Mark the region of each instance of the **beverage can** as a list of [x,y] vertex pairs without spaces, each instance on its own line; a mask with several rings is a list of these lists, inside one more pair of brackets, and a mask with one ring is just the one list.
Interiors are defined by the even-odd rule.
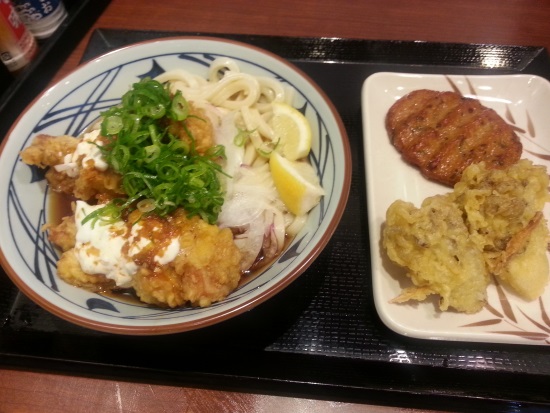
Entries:
[[10,0],[0,0],[0,59],[11,72],[17,72],[28,64],[34,57],[38,49],[37,41],[21,20],[18,15]]
[[21,19],[35,37],[40,40],[50,37],[59,27],[67,16],[67,12],[63,3],[61,0],[12,0],[13,3]]

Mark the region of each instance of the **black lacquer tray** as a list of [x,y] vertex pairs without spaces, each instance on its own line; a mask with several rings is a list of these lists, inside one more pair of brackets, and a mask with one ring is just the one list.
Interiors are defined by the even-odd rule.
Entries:
[[[494,74],[527,73],[550,78],[550,62],[545,48],[532,47],[377,41],[324,38],[293,38],[239,35],[214,35],[257,45],[287,58],[309,74],[326,92],[339,110],[348,132],[353,155],[353,174],[350,198],[342,221],[324,252],[302,276],[281,293],[255,309],[223,323],[200,330],[167,336],[141,337],[118,336],[91,331],[72,325],[47,313],[20,294],[4,273],[0,273],[0,364],[8,367],[147,382],[390,405],[463,411],[550,408],[550,346],[532,346],[416,340],[397,335],[383,325],[375,310],[372,296],[362,136],[360,89],[368,75],[381,71],[462,74]],[[160,37],[211,34],[108,30],[101,29],[93,33],[84,60],[127,44]],[[499,62],[497,67],[485,67],[486,57]],[[6,118],[1,117],[2,126],[7,128]],[[32,92],[37,95],[41,88],[33,87]]]

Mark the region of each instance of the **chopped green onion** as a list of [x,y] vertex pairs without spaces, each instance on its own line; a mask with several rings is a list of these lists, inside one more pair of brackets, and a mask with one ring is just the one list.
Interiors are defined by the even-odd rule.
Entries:
[[112,115],[105,119],[105,127],[108,134],[114,135],[118,133],[123,127],[123,123],[121,117],[117,115]]
[[[189,104],[179,91],[172,97],[167,86],[157,81],[146,78],[133,85],[131,89],[123,95],[121,104],[113,107],[102,113],[101,134],[107,138],[107,143],[100,147],[107,162],[115,171],[122,175],[122,186],[129,198],[128,200],[114,200],[86,217],[84,221],[100,219],[107,222],[120,218],[125,211],[137,206],[140,210],[163,216],[180,207],[186,210],[189,217],[197,215],[210,223],[215,223],[222,206],[224,197],[218,174],[223,172],[217,160],[225,157],[224,147],[220,145],[209,148],[203,156],[195,151],[194,140],[184,121],[191,116]],[[171,122],[181,122],[181,126],[190,138],[190,144],[171,134],[169,126]]]
[[234,138],[233,142],[236,146],[241,147],[243,147],[249,139],[250,135],[253,131],[243,130],[239,128],[237,134]]
[[271,154],[277,147],[279,145],[280,139],[275,143],[269,142],[264,142],[263,147],[257,149],[258,154],[259,154],[264,157],[269,157]]
[[174,97],[170,109],[174,119],[179,121],[186,119],[189,115],[190,110],[189,105],[187,101],[183,96],[179,90]]

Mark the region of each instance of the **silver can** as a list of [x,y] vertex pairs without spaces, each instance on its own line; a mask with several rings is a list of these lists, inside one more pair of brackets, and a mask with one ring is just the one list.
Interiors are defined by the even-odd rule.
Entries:
[[63,3],[61,0],[12,0],[13,3],[21,19],[35,37],[37,39],[45,39],[51,36],[59,27],[67,16],[67,12]]

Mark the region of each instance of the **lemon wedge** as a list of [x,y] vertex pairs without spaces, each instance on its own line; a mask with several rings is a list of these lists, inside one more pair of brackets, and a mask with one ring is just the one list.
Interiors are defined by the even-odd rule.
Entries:
[[269,124],[275,134],[275,142],[278,141],[277,150],[287,159],[293,161],[306,157],[309,153],[311,148],[312,134],[310,124],[303,114],[293,107],[287,104],[281,103],[273,103],[273,117],[270,119]]
[[324,194],[324,189],[319,185],[319,180],[313,168],[309,163],[302,161],[292,161],[287,159],[277,152],[272,152],[269,163],[273,181],[281,199],[290,212],[297,216],[304,215],[319,203],[321,198]]

